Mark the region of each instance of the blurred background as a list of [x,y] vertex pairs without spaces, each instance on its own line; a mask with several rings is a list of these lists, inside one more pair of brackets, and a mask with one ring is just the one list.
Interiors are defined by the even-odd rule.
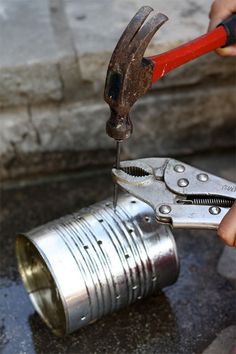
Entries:
[[[35,0],[0,0],[0,144],[0,175],[2,180],[73,170],[94,165],[111,165],[114,160],[114,142],[105,133],[105,123],[109,115],[109,110],[103,99],[104,82],[107,68],[111,54],[123,30],[139,7],[143,5],[142,1],[123,1]],[[234,58],[221,58],[211,53],[172,72],[157,82],[143,99],[139,100],[133,112],[134,122],[134,135],[124,146],[123,158],[131,157],[185,154],[235,147],[235,92],[236,67]],[[147,4],[169,16],[169,20],[156,35],[148,49],[147,55],[160,53],[192,39],[206,32],[208,25],[208,16],[211,0],[187,0],[181,1],[151,0]]]

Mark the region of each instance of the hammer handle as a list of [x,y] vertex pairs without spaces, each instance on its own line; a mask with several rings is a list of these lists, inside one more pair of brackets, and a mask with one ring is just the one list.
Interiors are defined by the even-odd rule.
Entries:
[[154,66],[153,72],[152,83],[154,83],[160,78],[172,70],[192,60],[212,51],[225,46],[229,45],[236,44],[236,16],[235,14],[230,17],[224,21],[215,29],[210,32],[195,39],[187,43],[159,55],[149,57],[148,59],[152,61]]

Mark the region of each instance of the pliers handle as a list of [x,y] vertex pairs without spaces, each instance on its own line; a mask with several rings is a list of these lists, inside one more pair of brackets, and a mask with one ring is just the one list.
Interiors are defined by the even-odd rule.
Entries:
[[216,229],[236,199],[236,184],[227,180],[206,172],[174,159],[166,158],[147,158],[143,159],[121,162],[120,169],[112,169],[113,180],[126,191],[150,205],[156,213],[156,217],[159,222],[171,224],[173,228]]

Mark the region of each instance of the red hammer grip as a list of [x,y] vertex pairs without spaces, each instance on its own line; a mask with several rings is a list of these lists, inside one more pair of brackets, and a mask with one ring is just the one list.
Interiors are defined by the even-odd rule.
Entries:
[[192,60],[216,49],[224,46],[228,44],[230,38],[230,44],[236,43],[236,14],[227,19],[214,30],[189,42],[171,50],[156,56],[154,56],[147,58],[152,61],[154,65],[152,81],[153,83],[166,74],[171,70],[180,66]]

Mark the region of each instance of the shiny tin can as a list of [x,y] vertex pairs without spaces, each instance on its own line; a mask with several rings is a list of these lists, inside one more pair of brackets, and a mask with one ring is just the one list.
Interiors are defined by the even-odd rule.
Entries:
[[176,245],[169,226],[161,225],[156,222],[154,213],[150,206],[128,195],[123,195],[119,199],[115,212],[111,200],[104,201],[37,228],[25,234],[18,235],[16,242],[16,251],[20,273],[25,287],[36,310],[42,318],[55,334],[62,335],[72,332],[102,317],[149,295],[154,293],[159,289],[174,283],[178,277],[179,265]]

